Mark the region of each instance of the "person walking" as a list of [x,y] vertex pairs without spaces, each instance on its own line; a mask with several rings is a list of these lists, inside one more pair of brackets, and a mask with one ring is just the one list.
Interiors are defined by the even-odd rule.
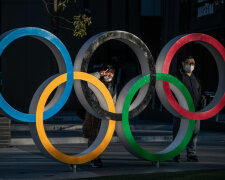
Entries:
[[[94,142],[98,134],[100,127],[101,123],[101,119],[99,119],[92,115],[88,112],[86,110],[83,126],[83,137],[88,139],[88,148]],[[112,65],[108,65],[104,67],[103,66],[103,70],[99,72],[92,73],[92,74],[103,82],[109,91],[113,98],[115,104],[116,100],[116,92],[117,90],[115,85],[114,87],[114,83],[115,69]],[[103,165],[103,164],[100,157],[97,157],[97,158],[91,161],[92,167],[102,167]],[[92,91],[93,99],[93,100],[97,102],[98,101],[93,92]]]
[[[201,100],[202,94],[201,89],[201,85],[199,81],[196,77],[193,72],[195,68],[195,59],[191,56],[190,56],[181,61],[181,66],[182,66],[178,73],[175,76],[186,86],[192,97],[194,103],[195,109],[195,110],[199,110],[201,107]],[[197,148],[197,142],[198,136],[200,129],[200,122],[198,119],[195,124],[195,128],[191,139],[186,149],[187,151],[187,161],[190,162],[197,162],[199,161],[196,150]],[[180,125],[180,119],[174,116],[173,121],[173,138],[174,140],[178,132]],[[180,162],[180,155],[178,155],[173,159],[177,162]]]

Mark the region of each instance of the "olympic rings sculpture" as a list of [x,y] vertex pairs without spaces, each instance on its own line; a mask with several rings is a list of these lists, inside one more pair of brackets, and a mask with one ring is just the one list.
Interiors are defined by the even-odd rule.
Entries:
[[[59,73],[49,78],[43,82],[35,92],[31,102],[28,115],[13,108],[8,104],[0,92],[0,111],[11,118],[20,121],[29,123],[31,135],[37,147],[46,155],[66,164],[80,164],[88,162],[96,158],[103,152],[110,142],[115,129],[120,140],[129,152],[138,157],[146,160],[157,161],[163,161],[168,160],[174,157],[184,150],[191,138],[195,127],[195,120],[202,120],[207,119],[217,114],[225,105],[225,83],[223,83],[225,75],[225,49],[217,40],[210,36],[203,34],[197,33],[178,36],[166,44],[160,53],[155,66],[153,58],[148,48],[141,39],[130,33],[122,31],[111,31],[98,34],[89,39],[81,48],[76,57],[73,68],[71,58],[67,49],[59,39],[48,31],[39,28],[31,27],[26,27],[8,31],[0,36],[0,56],[6,47],[15,40],[28,35],[41,41],[51,49],[57,61]],[[171,61],[176,53],[184,44],[194,41],[206,47],[213,56],[216,61],[219,73],[219,83],[216,95],[212,102],[201,111],[195,112],[193,101],[191,96],[186,87],[176,78],[168,74]],[[92,145],[82,152],[73,156],[64,154],[58,150],[52,145],[47,136],[44,127],[43,121],[55,115],[64,105],[68,99],[72,89],[73,85],[79,101],[86,110],[93,115],[102,119],[100,130],[96,139]],[[118,40],[128,45],[134,52],[137,56],[141,66],[142,74],[134,78],[127,83],[121,91],[115,105],[109,91],[101,81],[95,77],[87,73],[88,65],[92,55],[97,48],[103,43],[112,39]],[[181,118],[181,124],[177,136],[170,145],[160,152],[152,153],[142,148],[135,140],[132,134],[129,124],[129,118],[134,117],[144,110],[150,100],[155,88],[159,98],[166,109],[175,116]],[[99,102],[96,104],[91,98],[89,88],[93,91]],[[46,105],[47,100],[51,94],[57,87],[56,92],[50,102]],[[137,92],[136,98],[132,101]],[[173,95],[176,95],[177,102]]]

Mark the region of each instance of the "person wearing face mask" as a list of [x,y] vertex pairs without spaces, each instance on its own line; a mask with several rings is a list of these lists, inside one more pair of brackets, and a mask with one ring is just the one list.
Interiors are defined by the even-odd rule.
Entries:
[[[196,112],[197,111],[201,108],[201,99],[202,95],[201,90],[201,85],[199,81],[193,73],[193,72],[195,68],[195,61],[193,57],[189,56],[188,57],[184,59],[181,63],[182,66],[179,72],[175,75],[187,88],[192,97],[194,104]],[[186,149],[187,151],[187,161],[192,162],[198,162],[199,160],[196,153],[197,141],[198,136],[200,129],[200,121],[196,121],[194,132],[190,141]],[[180,119],[174,116],[173,121],[173,138],[174,140],[176,136],[180,126]],[[180,155],[179,155],[174,158],[175,162],[180,162]]]
[[[83,129],[83,137],[88,139],[88,148],[93,143],[97,136],[101,125],[101,119],[99,119],[95,117],[88,112],[86,110],[84,121],[82,131]],[[112,67],[114,66],[108,65],[104,67],[103,66],[103,70],[99,72],[92,73],[92,75],[96,77],[102,81],[109,91],[113,98],[114,104],[116,101],[117,89],[115,85],[114,87],[114,82],[115,68]],[[100,157],[99,157],[91,161],[92,167],[102,167],[103,165],[102,161],[101,161]],[[99,101],[97,99],[93,92],[91,92],[93,100],[97,102]],[[91,89],[91,84],[88,83],[89,88]]]

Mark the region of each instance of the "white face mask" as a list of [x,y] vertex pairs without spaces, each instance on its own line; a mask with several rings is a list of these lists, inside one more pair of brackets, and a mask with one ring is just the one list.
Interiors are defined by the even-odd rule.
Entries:
[[108,76],[104,76],[104,81],[107,82],[111,82],[112,80],[112,78]]
[[190,73],[193,72],[193,71],[195,67],[196,66],[187,64],[184,66],[184,70],[186,73]]

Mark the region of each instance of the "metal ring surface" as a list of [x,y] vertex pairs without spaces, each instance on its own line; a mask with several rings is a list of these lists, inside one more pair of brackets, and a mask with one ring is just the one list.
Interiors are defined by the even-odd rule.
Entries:
[[171,92],[168,82],[156,82],[156,91],[161,102],[169,112],[178,117],[184,117],[195,120],[204,120],[209,118],[215,115],[224,107],[225,103],[225,82],[224,84],[225,78],[225,48],[217,40],[210,36],[205,34],[195,33],[194,34],[182,35],[177,37],[173,39],[165,45],[160,54],[156,62],[156,72],[158,73],[162,72],[168,74],[169,72],[170,64],[176,52],[184,45],[190,42],[195,42],[200,44],[204,46],[211,53],[214,58],[216,62],[219,74],[219,78],[218,87],[214,99],[206,107],[201,110],[197,112],[191,112],[181,107],[177,102]]
[[[36,125],[37,133],[41,143],[45,150],[47,152],[58,161],[69,164],[80,164],[85,163],[92,160],[96,158],[103,152],[110,142],[114,132],[116,122],[112,120],[102,120],[102,122],[99,134],[94,142],[91,146],[81,153],[75,156],[67,155],[61,152],[54,147],[49,140],[47,136],[44,128],[43,119],[43,113],[46,102],[49,96],[56,87],[63,83],[67,80],[66,73],[57,77],[52,81],[48,85],[43,92],[38,102],[37,107],[36,117],[37,117],[36,121]],[[115,108],[113,100],[108,90],[102,82],[95,77],[86,73],[80,72],[74,72],[74,79],[78,79],[86,81],[96,86],[102,93],[107,102],[109,111],[111,112],[115,112]]]
[[[44,113],[44,120],[49,118],[58,112],[64,105],[69,97],[72,89],[73,81],[73,68],[70,55],[63,43],[55,36],[51,33],[45,30],[39,28],[31,27],[27,27],[25,28],[21,28],[12,30],[5,33],[0,36],[0,56],[6,47],[15,40],[22,37],[27,36],[35,38],[39,40],[49,47],[53,53],[57,61],[59,69],[59,74],[67,72],[67,80],[66,84],[58,88],[47,109]],[[27,114],[19,111],[15,109],[8,104],[3,97],[0,92],[0,110],[5,114],[13,119],[25,122],[35,122],[36,118],[36,114]]]
[[[150,81],[150,75],[147,75],[138,80],[131,88],[128,93],[124,103],[122,114],[122,119],[123,118],[122,122],[117,122],[116,127],[116,132],[126,149],[134,155],[138,157],[146,160],[157,161],[165,161],[170,159],[181,153],[189,142],[191,138],[194,131],[195,124],[194,120],[181,119],[180,127],[176,137],[173,141],[168,147],[161,151],[156,153],[152,153],[144,149],[137,143],[132,134],[129,123],[129,119],[128,115],[129,111],[129,107],[132,100],[137,91],[144,85]],[[169,82],[173,84],[172,88],[173,92],[181,105],[185,108],[191,110],[189,111],[194,111],[194,104],[191,96],[187,89],[179,80],[172,76],[168,74],[160,73],[156,73],[156,80],[165,81]]]
[[[121,103],[126,95],[129,88],[141,77],[148,74],[151,74],[151,83],[146,85],[141,88],[139,93],[134,101],[131,105],[130,112],[130,117],[133,117],[137,115],[142,111],[143,111],[148,104],[154,91],[155,83],[155,66],[153,58],[149,50],[145,44],[139,38],[132,34],[124,31],[110,31],[108,32],[101,33],[94,36],[87,41],[84,44],[79,51],[74,63],[74,71],[87,72],[88,66],[92,55],[97,48],[102,44],[110,40],[117,40],[122,42],[128,45],[134,52],[137,56],[142,70],[142,74],[134,78],[125,85],[118,97],[116,104],[122,108],[123,104]],[[104,117],[104,118],[117,120],[121,121],[122,119],[121,114],[110,113],[103,108],[105,106],[100,106],[97,102],[93,101],[87,83],[76,80],[74,83],[74,88],[78,98],[80,102],[86,109],[90,113],[96,117],[100,118]],[[96,96],[100,99],[104,99],[98,90],[92,87],[92,91],[95,91]]]

